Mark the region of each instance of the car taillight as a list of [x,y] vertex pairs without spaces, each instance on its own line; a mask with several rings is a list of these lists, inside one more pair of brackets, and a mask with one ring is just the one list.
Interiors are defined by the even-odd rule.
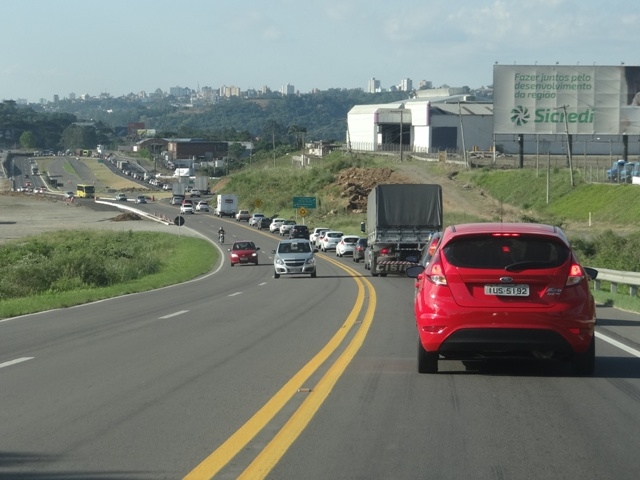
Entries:
[[446,277],[444,274],[443,268],[438,253],[432,260],[432,261],[427,268],[427,271],[425,271],[425,277],[434,284],[444,286],[448,285]]
[[566,281],[566,286],[570,286],[579,284],[583,281],[584,277],[583,271],[581,267],[577,263],[572,263],[569,274]]
[[383,248],[381,249],[380,250],[380,255],[387,255],[391,253],[391,250],[388,248]]

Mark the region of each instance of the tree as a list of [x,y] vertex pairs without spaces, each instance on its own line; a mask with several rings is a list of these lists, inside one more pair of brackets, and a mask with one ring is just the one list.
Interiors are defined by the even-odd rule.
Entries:
[[240,160],[246,150],[246,147],[240,143],[235,142],[229,145],[228,149],[228,153],[231,158],[236,161]]
[[36,148],[37,144],[35,135],[30,131],[26,131],[22,133],[19,139],[19,143],[20,143],[23,149],[32,149]]
[[66,128],[62,134],[60,142],[64,149],[87,148],[93,148],[98,144],[97,140],[96,129],[92,126],[81,126],[76,124],[72,124]]
[[307,131],[306,127],[302,127],[294,124],[289,127],[288,133],[295,136],[295,147],[298,151],[303,148],[303,143],[304,135]]

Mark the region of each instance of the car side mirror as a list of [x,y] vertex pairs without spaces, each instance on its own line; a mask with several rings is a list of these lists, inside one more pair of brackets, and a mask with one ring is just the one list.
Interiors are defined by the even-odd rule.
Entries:
[[276,254],[276,250],[272,250],[271,252],[272,254]]
[[261,249],[260,248],[260,247],[256,247],[256,251]]
[[591,267],[584,267],[584,269],[586,273],[590,280],[594,280],[597,278],[598,272],[597,270]]

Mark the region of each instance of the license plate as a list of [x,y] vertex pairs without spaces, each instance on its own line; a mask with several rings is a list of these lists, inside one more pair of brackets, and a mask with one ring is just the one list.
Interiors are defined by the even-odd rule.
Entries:
[[529,296],[529,285],[485,285],[484,288],[485,295],[508,296]]
[[295,268],[290,268],[290,272],[293,273],[299,273],[303,270],[299,267],[293,267]]

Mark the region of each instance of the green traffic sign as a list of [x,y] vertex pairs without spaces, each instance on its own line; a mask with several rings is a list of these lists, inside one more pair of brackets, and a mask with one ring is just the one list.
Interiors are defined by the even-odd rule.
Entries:
[[313,209],[317,208],[316,205],[316,197],[293,197],[293,208],[298,208],[302,207],[307,208],[313,208]]

